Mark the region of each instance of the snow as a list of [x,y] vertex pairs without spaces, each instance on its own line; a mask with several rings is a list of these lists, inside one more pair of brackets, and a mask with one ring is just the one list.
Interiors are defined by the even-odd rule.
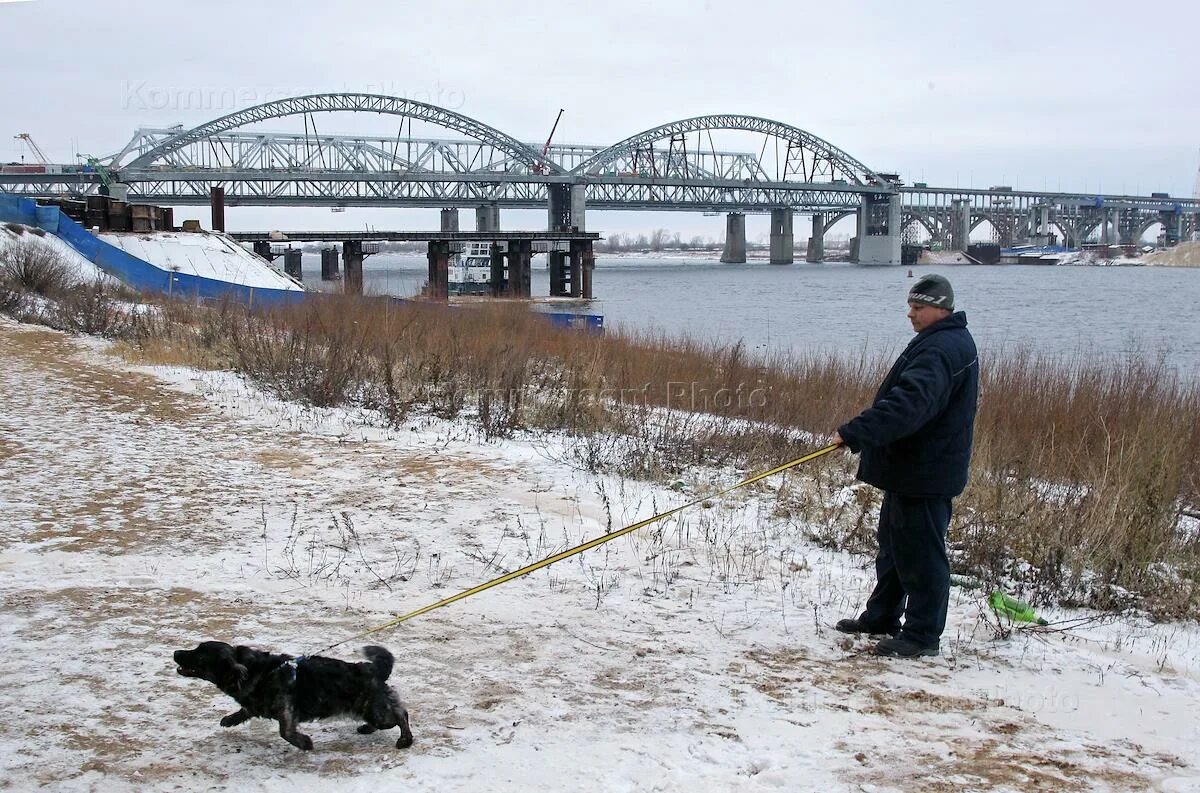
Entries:
[[[395,731],[360,737],[345,721],[303,725],[316,751],[296,751],[263,719],[223,730],[216,721],[236,707],[210,684],[176,676],[170,652],[212,638],[298,654],[311,652],[431,602],[739,479],[738,472],[704,473],[686,483],[687,495],[663,486],[585,472],[572,465],[571,439],[546,433],[486,442],[466,423],[417,415],[402,429],[388,429],[369,411],[309,409],[272,399],[231,374],[127,366],[98,344],[4,321],[0,326],[0,511],[0,637],[10,652],[0,653],[0,777],[13,789],[97,790],[440,791],[456,790],[649,791],[1148,789],[1200,790],[1200,626],[1108,617],[1063,635],[1022,633],[998,641],[982,616],[980,593],[954,588],[942,657],[904,662],[873,657],[868,640],[838,635],[830,625],[859,608],[872,583],[870,559],[819,548],[805,540],[807,526],[779,511],[773,484],[723,498],[371,637],[399,659],[392,680],[411,711],[416,745],[394,750]],[[1052,621],[1089,616],[1053,608],[1042,613]],[[348,660],[363,639],[329,653]]]
[[34,245],[57,254],[66,266],[70,268],[74,279],[81,283],[90,283],[110,277],[69,245],[53,235],[36,228],[19,224],[0,224],[0,252],[7,247],[24,243]]
[[100,239],[164,270],[175,270],[182,273],[261,288],[303,291],[303,286],[276,269],[270,264],[223,234],[208,232],[160,232],[134,233],[97,233]]

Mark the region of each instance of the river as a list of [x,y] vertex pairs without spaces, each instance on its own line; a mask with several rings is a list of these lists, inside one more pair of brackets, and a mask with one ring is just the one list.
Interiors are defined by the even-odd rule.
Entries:
[[[904,298],[912,282],[905,267],[868,267],[845,263],[770,265],[763,261],[732,265],[702,258],[597,257],[593,281],[597,299],[588,308],[567,310],[604,315],[606,328],[666,332],[726,343],[741,341],[754,352],[829,350],[847,354],[895,352],[911,335]],[[974,335],[984,351],[1027,347],[1040,352],[1110,359],[1126,356],[1161,356],[1183,376],[1200,379],[1200,329],[1195,310],[1200,298],[1200,269],[1159,267],[976,265],[942,265],[910,268],[915,277],[934,271],[951,279],[958,309],[966,311]],[[409,296],[418,292],[425,280],[426,258],[418,255],[381,254],[368,258],[363,268],[366,292]],[[533,295],[548,295],[548,274],[542,255],[534,258]],[[319,259],[306,255],[304,268],[310,279],[319,271]]]

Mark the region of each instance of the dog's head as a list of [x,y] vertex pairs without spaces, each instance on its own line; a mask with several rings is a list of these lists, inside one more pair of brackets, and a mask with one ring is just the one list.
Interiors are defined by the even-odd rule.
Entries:
[[177,673],[182,676],[200,678],[213,683],[223,690],[236,690],[245,680],[248,674],[247,668],[238,662],[234,647],[223,642],[215,641],[204,641],[193,650],[179,650],[174,652],[173,657],[177,667]]

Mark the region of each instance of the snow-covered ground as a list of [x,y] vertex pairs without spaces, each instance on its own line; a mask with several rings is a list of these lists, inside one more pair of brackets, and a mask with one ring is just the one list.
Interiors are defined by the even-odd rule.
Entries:
[[16,224],[2,223],[0,227],[0,252],[8,247],[23,244],[31,245],[48,250],[57,255],[65,265],[69,267],[74,278],[80,283],[92,283],[98,280],[109,279],[108,275],[62,240],[38,228]]
[[[564,438],[541,435],[486,443],[466,424],[418,417],[402,430],[383,429],[368,413],[308,410],[266,397],[231,375],[125,366],[92,343],[0,320],[0,638],[0,788],[58,790],[497,791],[1198,790],[1200,781],[1200,630],[1193,624],[1150,624],[1135,618],[1093,623],[1070,633],[996,640],[981,616],[981,593],[955,589],[941,658],[904,662],[873,657],[869,642],[836,634],[831,623],[855,612],[871,585],[870,559],[817,548],[778,504],[775,486],[733,495],[374,636],[398,657],[392,680],[410,708],[416,744],[397,751],[394,731],[361,737],[347,721],[305,725],[317,747],[304,754],[280,739],[273,724],[259,719],[227,730],[216,723],[234,704],[208,683],[176,676],[170,653],[210,638],[300,654],[323,646],[740,477],[737,471],[699,477],[680,491],[576,470]],[[1077,612],[1048,612],[1051,621],[1079,617]]]
[[158,231],[141,233],[97,233],[100,239],[162,269],[260,288],[303,291],[304,287],[270,264],[223,234],[208,232],[191,233]]

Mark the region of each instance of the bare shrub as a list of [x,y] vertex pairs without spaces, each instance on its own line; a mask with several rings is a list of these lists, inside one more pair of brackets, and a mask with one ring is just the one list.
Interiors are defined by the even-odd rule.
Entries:
[[52,298],[74,284],[76,280],[69,264],[56,252],[27,238],[20,238],[0,249],[0,281],[8,288],[22,290]]

